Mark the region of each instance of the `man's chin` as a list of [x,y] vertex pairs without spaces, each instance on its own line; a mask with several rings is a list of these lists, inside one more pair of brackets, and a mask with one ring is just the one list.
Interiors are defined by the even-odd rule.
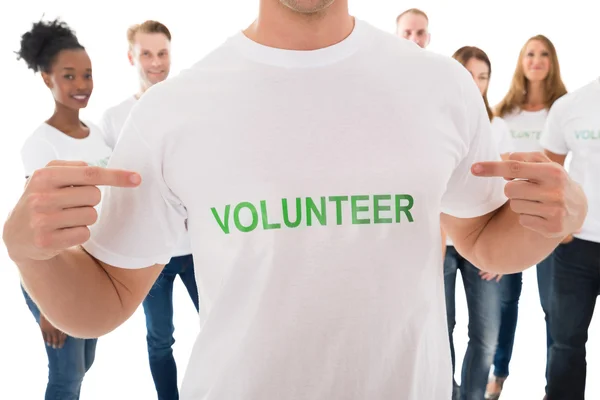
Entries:
[[162,82],[166,79],[168,75],[166,74],[156,75],[148,74],[147,76],[147,80],[150,85],[154,85],[158,83]]

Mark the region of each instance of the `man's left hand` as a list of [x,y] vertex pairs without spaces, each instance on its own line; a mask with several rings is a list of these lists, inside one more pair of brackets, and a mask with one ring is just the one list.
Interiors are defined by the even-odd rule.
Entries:
[[552,161],[542,153],[512,153],[507,161],[496,161],[475,163],[472,167],[472,172],[475,176],[486,177],[502,177],[509,181],[505,186],[505,193],[510,202],[510,208],[519,215],[520,224],[547,237],[565,238],[580,229],[587,214],[587,199],[580,185],[572,180],[562,166]]

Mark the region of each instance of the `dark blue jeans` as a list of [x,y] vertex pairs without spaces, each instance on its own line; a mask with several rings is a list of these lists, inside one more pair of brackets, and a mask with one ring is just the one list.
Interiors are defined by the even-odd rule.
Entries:
[[[48,381],[45,394],[45,400],[78,400],[80,397],[80,393],[82,382],[86,373],[90,368],[95,358],[95,354],[97,339],[80,339],[67,336],[62,348],[55,349],[47,345],[45,347],[47,353],[49,370]],[[39,324],[40,318],[40,312],[37,306],[22,287],[23,293],[27,304],[37,323]]]
[[593,314],[597,297],[600,290],[600,243],[575,239],[570,243],[561,245],[554,251],[554,265],[551,283],[552,295],[550,306],[550,330],[555,343],[551,346],[548,373],[548,400],[584,400],[586,378],[586,344],[588,337],[588,330]]
[[194,267],[192,255],[173,257],[164,268],[143,303],[143,308],[146,316],[148,352],[150,367],[159,400],[179,400],[176,363],[173,355],[172,347],[175,342],[173,319],[173,286],[175,278],[179,275],[191,298],[197,311],[199,307],[199,303],[197,285],[195,280]]
[[447,310],[447,317],[452,360],[453,376],[455,368],[455,354],[453,342],[453,331],[455,324],[455,288],[457,273],[460,269],[465,290],[469,316],[468,329],[469,343],[463,360],[460,389],[454,383],[453,399],[470,400],[483,400],[489,373],[489,368],[493,358],[500,325],[500,284],[494,280],[490,281],[483,280],[479,275],[480,270],[474,266],[457,252],[453,246],[447,246],[444,264],[445,290]]
[[[522,273],[517,273],[503,276],[500,282],[501,290],[501,323],[496,352],[493,363],[494,367],[494,375],[499,378],[506,378],[509,374],[509,366],[512,355],[513,348],[518,317],[518,307],[522,286]],[[547,350],[552,343],[552,339],[549,328],[549,307],[551,286],[550,283],[553,261],[553,257],[549,256],[537,265],[537,278],[540,301],[545,317],[546,322],[547,344]]]

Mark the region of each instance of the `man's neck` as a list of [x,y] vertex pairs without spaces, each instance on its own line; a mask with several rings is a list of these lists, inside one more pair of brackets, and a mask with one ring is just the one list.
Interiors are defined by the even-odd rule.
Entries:
[[253,24],[244,31],[245,35],[250,39],[256,42],[269,47],[291,50],[314,50],[324,48],[340,42],[350,35],[354,27],[354,20],[349,14],[347,0],[337,0],[328,8],[322,12],[313,14],[303,14],[292,11],[277,0],[261,0],[258,18]]
[[145,82],[140,78],[139,87],[139,91],[133,96],[138,100],[139,100],[145,92],[149,89],[150,85]]

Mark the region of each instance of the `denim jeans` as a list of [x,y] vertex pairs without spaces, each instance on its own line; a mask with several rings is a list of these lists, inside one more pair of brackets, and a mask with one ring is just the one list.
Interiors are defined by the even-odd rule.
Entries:
[[555,343],[551,346],[548,373],[548,400],[584,400],[586,378],[586,344],[588,337],[588,330],[593,314],[597,297],[600,290],[600,243],[575,239],[570,243],[561,245],[554,251],[554,265],[551,283],[552,296],[550,306],[550,330]]
[[455,354],[453,342],[453,331],[455,324],[455,286],[457,273],[460,269],[465,290],[469,316],[468,329],[469,342],[463,362],[461,376],[460,397],[458,397],[458,386],[454,383],[453,399],[470,400],[483,400],[489,373],[489,366],[491,365],[494,354],[500,326],[500,285],[495,280],[489,281],[484,280],[480,277],[478,269],[460,255],[453,246],[448,246],[444,263],[445,289],[449,335],[454,376],[455,362]]
[[[85,375],[94,362],[97,339],[80,339],[67,336],[62,348],[55,349],[47,345],[45,347],[47,353],[49,370],[48,381],[45,394],[45,400],[78,400],[80,396],[81,385]],[[27,304],[37,323],[39,324],[40,318],[40,312],[37,306],[22,287],[23,293]],[[40,334],[40,342],[43,341]]]
[[[503,276],[500,282],[501,290],[501,323],[496,352],[494,359],[494,376],[501,378],[506,378],[509,374],[509,365],[511,360],[518,318],[518,305],[522,288],[522,273],[518,273]],[[545,315],[546,325],[546,331],[547,349],[549,349],[552,342],[548,322],[549,318],[550,284],[550,280],[553,261],[552,255],[537,264],[537,274],[538,288],[541,306]]]
[[173,319],[173,286],[175,278],[179,275],[191,298],[197,311],[199,307],[199,302],[197,286],[195,279],[193,259],[192,255],[173,257],[164,268],[143,303],[143,307],[146,318],[147,334],[147,342],[150,367],[158,396],[158,400],[179,400],[176,362],[173,356],[172,346],[175,342]]

